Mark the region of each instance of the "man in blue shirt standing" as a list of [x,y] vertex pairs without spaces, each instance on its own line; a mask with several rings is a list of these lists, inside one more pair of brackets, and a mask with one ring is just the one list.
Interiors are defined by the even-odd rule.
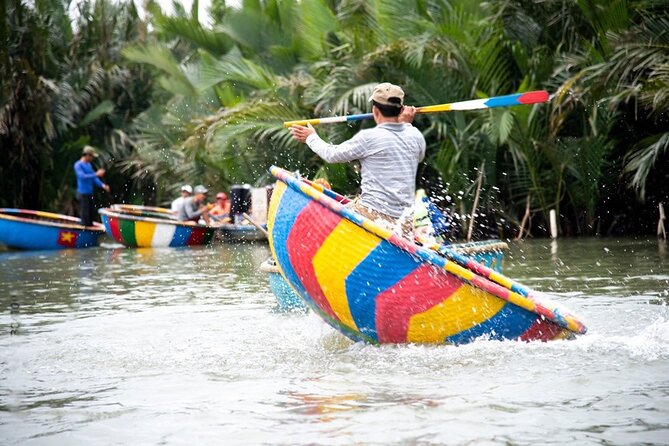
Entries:
[[93,195],[94,184],[110,193],[110,187],[99,179],[105,174],[105,169],[101,168],[96,171],[93,169],[92,160],[98,155],[92,146],[85,146],[82,152],[82,157],[73,165],[77,180],[77,194],[80,204],[80,212],[81,224],[85,226],[92,226],[94,210]]

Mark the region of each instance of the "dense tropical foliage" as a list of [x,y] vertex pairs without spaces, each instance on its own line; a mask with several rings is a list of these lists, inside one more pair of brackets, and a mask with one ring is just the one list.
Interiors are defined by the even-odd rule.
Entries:
[[[544,234],[549,209],[557,209],[564,235],[653,231],[659,202],[669,202],[669,4],[668,0],[509,0],[495,3],[458,0],[246,0],[233,9],[220,0],[212,2],[210,23],[197,16],[197,0],[189,12],[176,3],[170,16],[149,0],[143,19],[130,1],[86,0],[73,9],[60,0],[6,1],[0,31],[1,102],[0,119],[0,205],[64,211],[72,199],[74,181],[69,167],[84,144],[94,144],[103,151],[115,200],[159,203],[169,198],[178,184],[199,182],[222,189],[241,182],[268,184],[267,167],[274,163],[310,176],[327,176],[336,190],[355,194],[358,178],[354,165],[326,165],[305,146],[294,142],[280,123],[294,118],[368,112],[367,98],[376,82],[387,81],[404,86],[409,104],[428,105],[540,89],[555,93],[550,104],[471,112],[457,112],[419,116],[415,122],[428,140],[427,160],[420,166],[419,184],[442,206],[465,218],[471,214],[478,178],[482,187],[477,219],[480,230],[517,234],[522,219],[532,235]],[[317,130],[326,139],[341,143],[365,124],[323,126]]]

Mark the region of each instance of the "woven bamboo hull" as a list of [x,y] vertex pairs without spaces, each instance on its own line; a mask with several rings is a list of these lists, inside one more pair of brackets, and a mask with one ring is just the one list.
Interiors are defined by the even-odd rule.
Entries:
[[32,250],[47,250],[81,248],[96,246],[99,238],[104,232],[104,228],[98,222],[90,227],[85,227],[80,224],[80,219],[75,217],[39,211],[7,208],[0,208],[0,243],[13,248]]
[[[486,242],[455,244],[450,246],[457,251],[470,255],[476,261],[499,272],[502,272],[503,260],[505,252],[508,248],[507,244],[496,240],[484,241]],[[308,308],[304,302],[292,289],[284,279],[274,262],[271,258],[261,264],[261,271],[267,273],[270,289],[276,298],[280,309],[288,310]]]
[[[309,187],[273,167],[272,173],[283,180],[276,184],[270,205],[268,223],[272,252],[283,275],[306,304],[332,326],[354,340],[375,343],[443,343],[462,344],[483,336],[497,340],[546,340],[569,338],[574,330],[561,323],[563,311],[555,309],[555,321],[490,293],[436,265],[438,259],[429,262],[430,255],[414,245],[397,241],[397,235],[382,237],[364,227],[371,228],[368,220],[341,210],[342,206],[316,191],[305,192]],[[553,308],[552,302],[532,303],[525,307]],[[581,333],[586,329],[570,315],[570,326],[578,326]]]
[[128,247],[175,247],[205,245],[210,243],[217,228],[203,225],[189,224],[165,218],[151,218],[117,212],[110,209],[99,209],[100,214],[107,233],[116,241]]

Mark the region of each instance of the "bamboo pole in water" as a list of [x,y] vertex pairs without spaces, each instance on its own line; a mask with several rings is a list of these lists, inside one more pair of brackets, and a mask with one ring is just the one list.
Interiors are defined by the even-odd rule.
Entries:
[[664,225],[665,215],[664,211],[663,204],[661,201],[659,204],[659,219],[658,223],[657,232],[658,238],[660,238],[664,240],[667,240],[665,227]]
[[467,237],[466,241],[471,241],[472,236],[476,210],[477,210],[480,193],[481,188],[482,184],[484,167],[485,161],[481,165],[477,181],[477,187],[474,201],[471,213],[470,220]]
[[[528,223],[530,218],[531,212],[531,197],[532,196],[528,195],[526,201],[526,209],[523,217],[520,224],[519,232],[515,240],[523,240],[523,235],[525,231],[525,225],[527,221]],[[529,232],[530,234],[529,226],[529,222],[527,232],[529,236]]]
[[557,239],[558,235],[557,217],[555,209],[551,209],[549,212],[550,227],[550,231],[551,237],[553,240]]

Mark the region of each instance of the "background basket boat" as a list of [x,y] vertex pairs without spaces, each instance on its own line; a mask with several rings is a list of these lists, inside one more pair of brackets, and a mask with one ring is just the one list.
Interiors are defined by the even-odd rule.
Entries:
[[130,213],[120,212],[107,207],[99,210],[105,230],[116,241],[128,247],[175,247],[201,245],[205,245],[211,242],[217,227],[181,222],[168,218],[147,217]]
[[224,223],[219,226],[219,232],[223,241],[228,242],[266,241],[267,237],[265,233],[251,224],[242,224]]
[[99,238],[104,232],[104,227],[98,223],[88,227],[81,225],[79,218],[65,215],[33,210],[29,210],[9,208],[0,208],[0,243],[12,248],[31,250],[46,250],[96,247]]
[[477,272],[457,264],[434,251],[420,247],[379,226],[344,206],[326,191],[322,192],[282,169],[273,166],[271,172],[278,179],[270,205],[268,222],[271,250],[280,270],[307,305],[331,325],[352,339],[375,343],[466,343],[482,336],[492,339],[545,340],[568,338],[587,331],[581,321],[553,302],[499,274],[481,269]]
[[276,265],[274,259],[270,258],[263,262],[260,267],[261,271],[267,274],[270,289],[276,298],[278,305],[278,309],[284,311],[303,310],[303,311],[308,309],[307,305],[304,302],[292,289],[281,274],[279,269]]

